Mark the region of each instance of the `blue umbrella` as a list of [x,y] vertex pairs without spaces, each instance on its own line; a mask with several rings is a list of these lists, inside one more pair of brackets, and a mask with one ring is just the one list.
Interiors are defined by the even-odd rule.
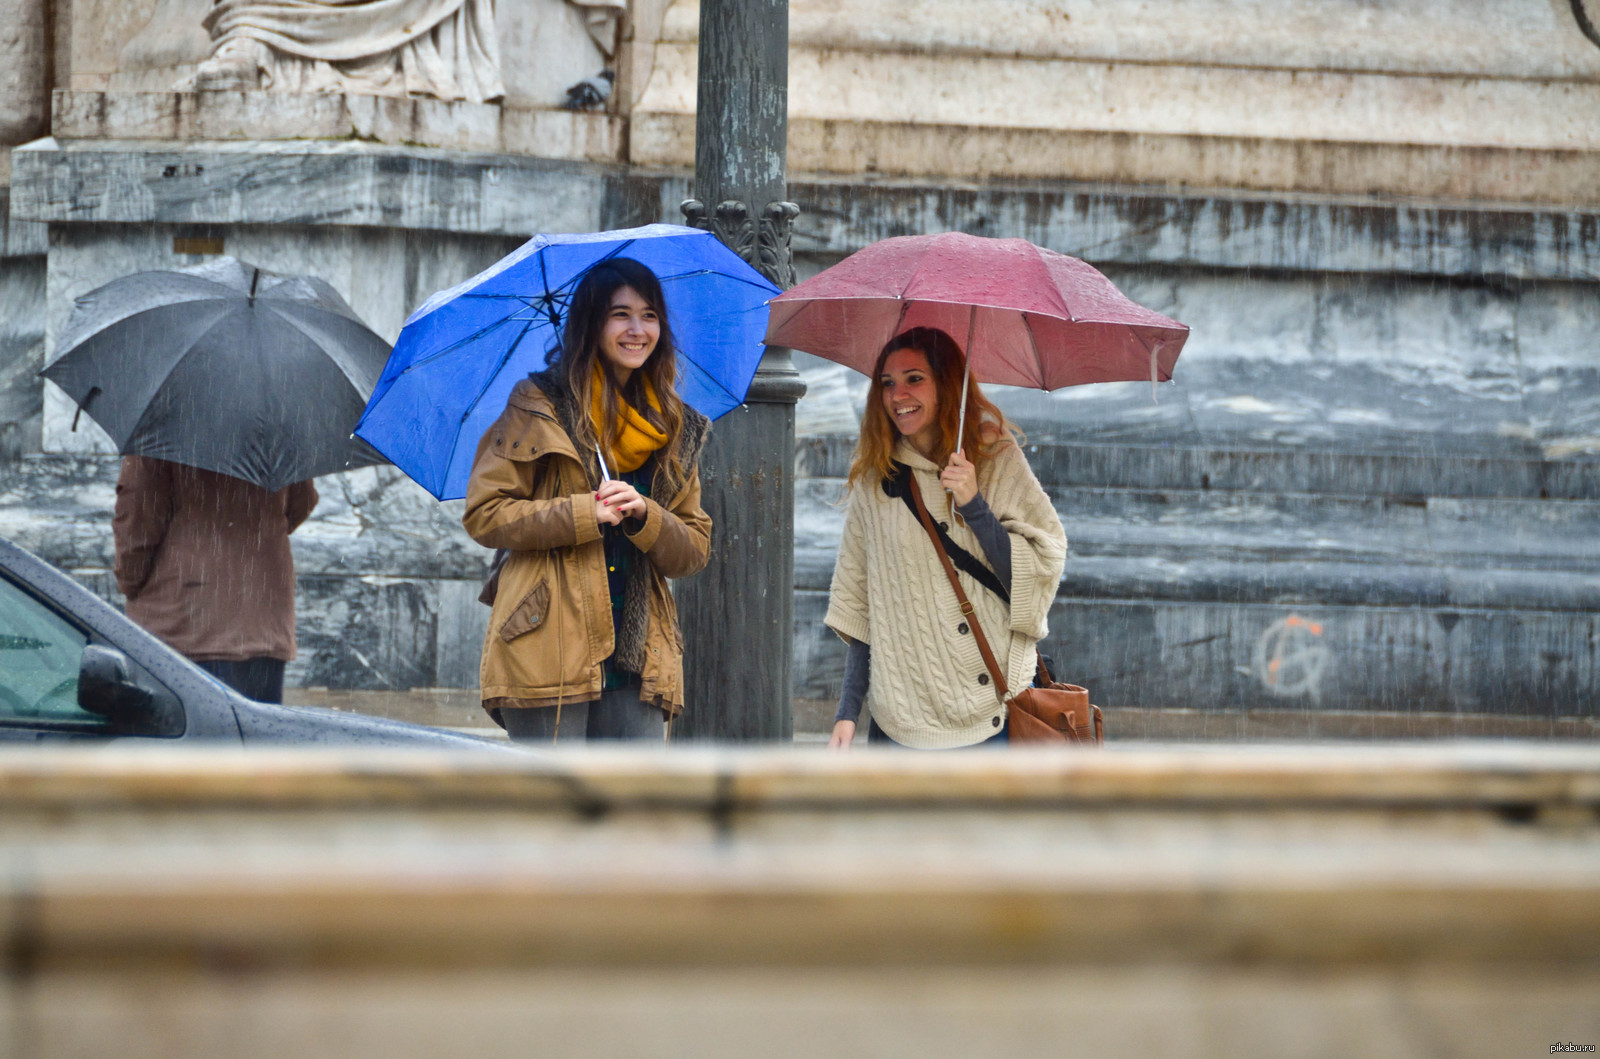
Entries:
[[660,279],[679,353],[679,393],[691,406],[713,419],[741,405],[763,352],[768,299],[781,292],[707,231],[656,223],[640,228],[585,234],[537,236],[486,271],[449,290],[435,294],[407,320],[355,432],[435,496],[445,500],[464,496],[478,440],[504,408],[513,386],[531,372],[542,369],[559,343],[569,300],[583,274],[596,263],[618,255],[634,258],[652,269]]

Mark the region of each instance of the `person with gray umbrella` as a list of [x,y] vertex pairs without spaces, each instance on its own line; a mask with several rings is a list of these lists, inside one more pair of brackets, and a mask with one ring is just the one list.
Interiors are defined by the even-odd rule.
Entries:
[[294,571],[288,536],[309,516],[317,501],[313,477],[382,461],[375,451],[350,436],[391,350],[322,279],[274,274],[226,257],[196,268],[136,273],[80,297],[43,374],[62,389],[107,432],[124,456],[113,523],[117,579],[130,617],[244,694],[263,701],[281,701],[284,665],[294,657]]
[[132,454],[123,458],[114,513],[115,575],[129,617],[246,697],[262,702],[281,703],[285,665],[295,657],[295,574],[288,537],[314,510],[319,495],[310,480],[273,491],[232,476]]

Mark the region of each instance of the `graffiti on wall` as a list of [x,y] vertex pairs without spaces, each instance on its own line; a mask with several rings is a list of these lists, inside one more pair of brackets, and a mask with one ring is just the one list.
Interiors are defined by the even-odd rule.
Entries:
[[1322,640],[1324,628],[1322,624],[1292,614],[1269,625],[1255,641],[1252,656],[1252,672],[1267,691],[1276,696],[1289,697],[1309,696],[1314,703],[1320,700],[1321,681],[1331,652]]

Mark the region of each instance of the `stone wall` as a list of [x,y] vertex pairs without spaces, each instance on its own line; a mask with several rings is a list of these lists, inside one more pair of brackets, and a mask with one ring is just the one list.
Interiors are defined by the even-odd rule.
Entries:
[[[37,137],[48,125],[50,51],[45,0],[0,0],[0,157],[10,147]],[[6,183],[4,166],[0,164],[0,186]]]
[[[1255,0],[1205,0],[1160,10],[1139,1],[1006,0],[984,4],[981,18],[961,0],[847,3],[842,0],[795,0],[791,7],[789,166],[798,171],[929,176],[950,179],[1064,178],[1125,183],[1593,203],[1600,125],[1600,49],[1584,38],[1567,5],[1535,0],[1376,5],[1357,0],[1262,3]],[[640,165],[688,165],[692,161],[698,9],[694,0],[678,0],[666,14],[649,84],[633,111],[631,158]]]

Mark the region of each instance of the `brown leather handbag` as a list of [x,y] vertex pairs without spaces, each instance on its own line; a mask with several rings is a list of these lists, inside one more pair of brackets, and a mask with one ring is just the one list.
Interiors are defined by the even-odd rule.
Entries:
[[1090,703],[1088,690],[1080,686],[1055,682],[1037,652],[1037,686],[1025,688],[1012,697],[1002,668],[998,664],[935,528],[913,472],[908,483],[918,516],[941,562],[1000,699],[1007,707],[1008,740],[1014,743],[1079,743],[1098,745],[1103,744],[1103,715],[1099,707]]

